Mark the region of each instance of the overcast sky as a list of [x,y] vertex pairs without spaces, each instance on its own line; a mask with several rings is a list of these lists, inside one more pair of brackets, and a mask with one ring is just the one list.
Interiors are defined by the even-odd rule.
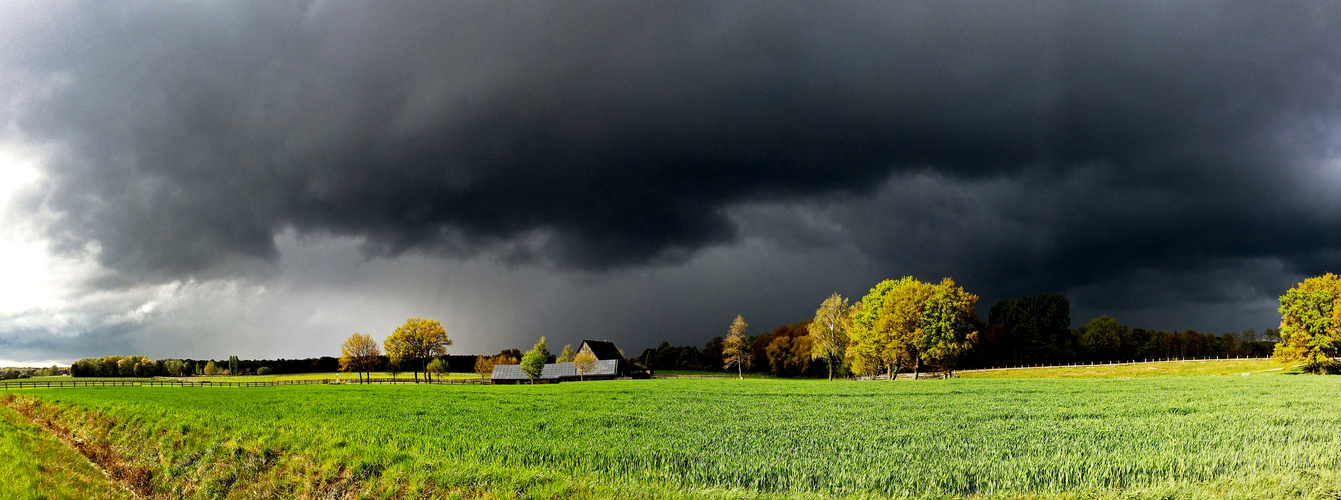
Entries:
[[71,360],[90,355],[139,354],[155,357],[307,357],[333,354],[353,331],[382,339],[409,316],[436,318],[449,330],[455,354],[491,353],[549,338],[552,349],[587,338],[613,339],[631,355],[661,342],[702,345],[741,313],[756,334],[808,318],[832,291],[857,298],[883,278],[954,279],[980,297],[980,314],[1000,299],[1056,291],[1071,299],[1073,326],[1105,313],[1130,326],[1222,332],[1277,325],[1276,297],[1304,277],[1341,267],[1341,3],[1072,2],[785,3],[671,2],[42,2],[0,4],[0,364]]

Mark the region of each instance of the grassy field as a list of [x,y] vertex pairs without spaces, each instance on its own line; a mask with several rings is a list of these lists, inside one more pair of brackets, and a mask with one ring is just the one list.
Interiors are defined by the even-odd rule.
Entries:
[[1225,376],[1299,374],[1300,365],[1268,359],[1254,359],[1232,360],[1196,360],[1109,365],[1038,368],[1022,368],[956,372],[955,377],[974,378],[1119,378],[1165,376]]
[[132,497],[77,452],[42,429],[8,408],[0,407],[0,479],[0,498],[9,499],[77,498],[88,499],[128,499]]
[[262,388],[121,388],[12,391],[6,403],[40,420],[51,419],[91,442],[104,442],[128,468],[152,471],[152,490],[167,498],[298,497],[701,498],[953,498],[961,497],[1208,498],[1336,498],[1341,488],[1341,398],[1341,377],[1292,376],[1284,377],[1154,377],[1113,380],[952,380],[879,382],[779,380],[651,380],[508,386],[301,386]]

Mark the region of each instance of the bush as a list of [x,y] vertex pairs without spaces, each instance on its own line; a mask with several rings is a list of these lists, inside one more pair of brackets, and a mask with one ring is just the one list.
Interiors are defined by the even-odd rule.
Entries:
[[256,374],[259,375],[268,375],[272,373],[272,370],[268,367],[261,367],[257,369]]

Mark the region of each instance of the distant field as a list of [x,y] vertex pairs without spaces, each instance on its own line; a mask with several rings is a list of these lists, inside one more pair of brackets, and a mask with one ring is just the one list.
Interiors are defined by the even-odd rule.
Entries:
[[[227,381],[243,382],[248,381],[306,380],[321,379],[334,379],[338,376],[336,372],[327,372],[323,373],[285,374],[263,375],[214,376],[183,377],[190,380]],[[381,378],[414,379],[415,375],[411,373],[400,373],[395,377],[385,372],[371,372],[371,378]],[[452,379],[473,378],[479,378],[479,374],[454,372],[440,375],[434,375],[435,379],[439,377]],[[338,375],[341,380],[358,380],[358,374],[341,372]],[[421,381],[424,377],[422,371],[418,376]]]
[[[701,377],[706,378],[739,378],[738,372],[733,371],[729,372],[717,370],[655,370],[654,375],[659,376]],[[772,375],[746,372],[743,376],[747,379],[755,379],[770,378]]]
[[1281,377],[1153,377],[1116,380],[952,380],[873,382],[795,380],[650,380],[507,386],[298,386],[255,388],[136,388],[11,390],[9,403],[41,419],[52,419],[108,447],[130,465],[154,470],[152,487],[162,496],[188,498],[251,497],[548,498],[1054,498],[1334,498],[1341,489],[1341,407],[1341,377],[1297,376]]
[[955,377],[972,378],[1118,378],[1164,376],[1228,376],[1286,374],[1296,374],[1300,371],[1298,365],[1267,359],[1251,359],[1239,360],[1230,359],[1226,360],[1198,360],[1140,363],[1120,365],[1103,365],[1045,368],[1021,368],[994,370],[961,371],[955,373]]
[[0,407],[0,499],[76,498],[85,499],[131,499],[130,495],[124,491],[76,451],[39,427],[32,424],[9,408]]
[[[337,372],[317,373],[258,375],[180,377],[187,380],[221,382],[241,382],[264,381],[336,379]],[[117,377],[106,378],[96,377],[84,377],[76,378],[65,376],[50,376],[48,377],[35,377],[13,380],[34,381],[69,381],[73,380],[136,381],[150,380],[149,378]],[[434,375],[435,379],[439,377],[455,379],[480,378],[477,373],[454,372],[440,375]],[[358,379],[358,374],[342,372],[338,374],[341,380]],[[371,378],[393,378],[390,373],[382,372],[371,372]],[[409,373],[399,373],[395,379],[413,379],[415,374]],[[418,378],[423,379],[424,375],[420,373]],[[175,378],[173,377],[157,377],[161,378]]]

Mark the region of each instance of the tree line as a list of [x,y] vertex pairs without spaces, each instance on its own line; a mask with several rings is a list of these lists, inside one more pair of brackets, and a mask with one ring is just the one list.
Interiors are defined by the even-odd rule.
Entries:
[[[974,312],[978,298],[947,278],[938,283],[926,283],[910,277],[880,282],[855,304],[835,293],[825,300],[812,318],[759,335],[743,335],[744,318],[737,317],[728,328],[727,336],[710,339],[703,347],[662,345],[645,350],[636,362],[651,370],[721,370],[766,372],[784,376],[871,376],[910,372],[916,377],[925,367],[950,373],[955,369],[1177,358],[1271,356],[1281,338],[1277,330],[1232,332],[1219,335],[1192,330],[1164,331],[1129,327],[1104,314],[1075,329],[1071,328],[1070,303],[1062,294],[1044,294],[998,301],[991,309],[985,322]],[[736,348],[730,347],[732,337],[738,337]]]
[[232,356],[224,360],[202,359],[166,359],[154,360],[140,355],[122,356],[113,355],[76,360],[69,368],[68,373],[74,377],[132,377],[226,375],[256,375],[318,372],[323,371],[334,371],[338,365],[336,358],[328,357],[299,359],[245,360]]

